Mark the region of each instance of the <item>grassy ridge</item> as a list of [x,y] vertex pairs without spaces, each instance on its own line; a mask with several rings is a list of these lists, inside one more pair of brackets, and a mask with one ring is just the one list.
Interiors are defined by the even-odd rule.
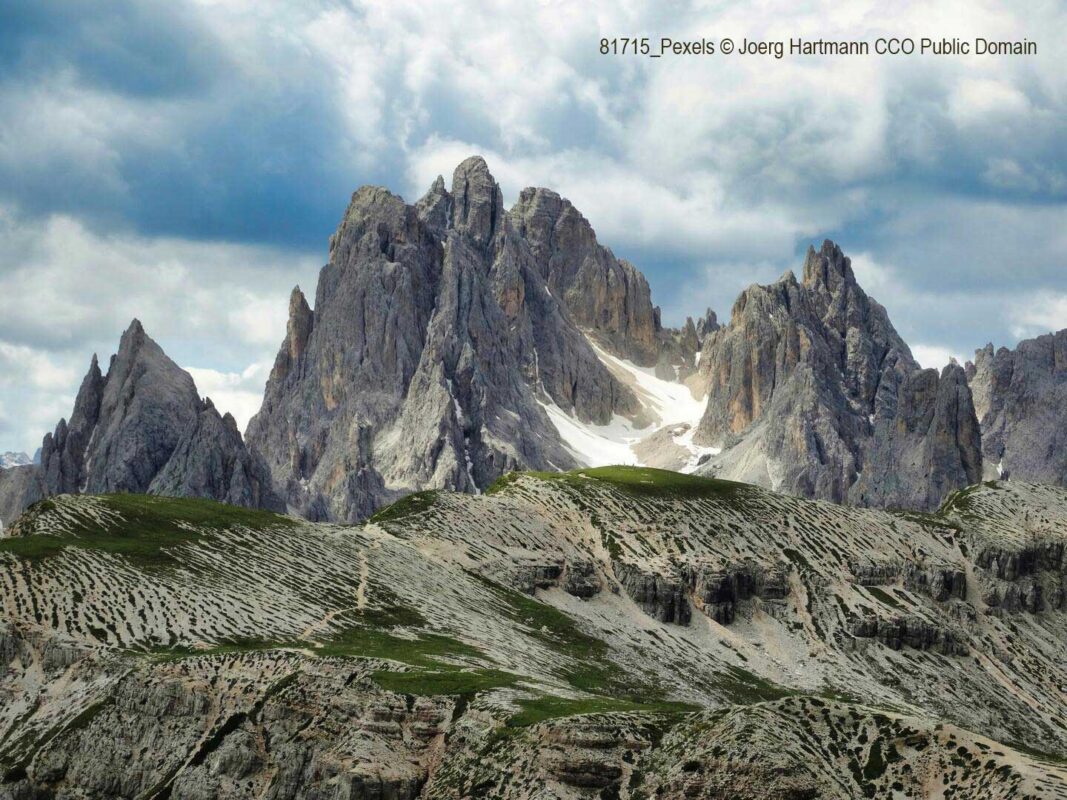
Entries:
[[752,490],[751,486],[737,482],[704,477],[648,467],[618,466],[609,466],[558,473],[550,472],[512,472],[502,476],[486,490],[486,494],[493,494],[503,491],[523,476],[530,476],[544,480],[560,481],[574,488],[582,489],[588,486],[590,481],[598,481],[635,496],[644,497],[689,498],[715,498],[732,499],[742,492]]
[[438,490],[428,490],[409,494],[394,503],[379,510],[369,518],[370,522],[379,523],[399,520],[425,511],[432,507],[438,496]]
[[49,498],[31,506],[16,523],[11,537],[0,539],[0,553],[11,553],[31,561],[55,556],[68,546],[96,550],[127,557],[142,566],[158,566],[176,563],[168,549],[200,540],[211,531],[239,527],[262,529],[296,526],[296,520],[279,514],[235,506],[201,498],[183,498],[130,494],[109,494],[95,497],[105,512],[117,514],[120,518],[113,522],[101,523],[87,513],[76,515],[61,533],[37,532],[47,516],[57,511],[56,501]]

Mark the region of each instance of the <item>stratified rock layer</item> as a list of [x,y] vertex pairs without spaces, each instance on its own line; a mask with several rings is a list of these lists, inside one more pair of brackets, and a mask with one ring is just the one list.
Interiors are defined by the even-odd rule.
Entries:
[[389,507],[362,526],[323,524],[198,500],[60,495],[31,509],[0,544],[0,798],[337,798],[670,798],[861,798],[866,797],[1067,798],[1067,706],[1061,701],[1067,680],[1067,489],[1011,481],[984,483],[956,493],[937,514],[893,513],[809,501],[739,484],[640,468],[603,468],[558,475],[513,475],[482,496],[432,491]]

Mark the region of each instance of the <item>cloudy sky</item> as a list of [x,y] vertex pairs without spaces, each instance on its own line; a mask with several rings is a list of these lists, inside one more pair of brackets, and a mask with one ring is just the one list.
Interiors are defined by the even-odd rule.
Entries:
[[[765,0],[758,2],[472,2],[179,0],[173,2],[15,0],[0,5],[0,449],[36,450],[42,434],[68,413],[92,352],[106,360],[133,316],[196,378],[200,390],[243,421],[257,408],[266,372],[284,332],[287,293],[295,283],[312,292],[329,236],[358,184],[379,183],[411,200],[470,153],[484,154],[510,202],[525,185],[549,185],[573,200],[612,250],[642,267],[669,324],[711,306],[725,317],[739,289],[798,267],[806,245],[831,236],[851,255],[860,280],[885,307],[922,362],[934,366],[990,341],[1002,346],[1067,324],[1067,71],[1063,69],[1067,16],[1063,2],[926,2],[886,4]],[[600,56],[600,37],[629,35],[678,38],[867,39],[888,36],[1030,39],[1039,43],[1037,57],[646,58]]]

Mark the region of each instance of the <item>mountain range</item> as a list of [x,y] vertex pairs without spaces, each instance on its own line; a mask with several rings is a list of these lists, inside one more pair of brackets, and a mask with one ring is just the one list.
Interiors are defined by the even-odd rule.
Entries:
[[549,189],[525,189],[510,210],[482,158],[470,158],[413,205],[377,186],[357,190],[330,245],[312,305],[298,287],[291,293],[287,327],[258,412],[242,434],[134,319],[104,370],[93,355],[70,416],[44,437],[38,459],[10,458],[0,481],[0,800],[476,800],[835,800],[898,798],[1067,799],[1067,330],[976,354],[973,363],[923,370],[835,242],[809,248],[798,273],[742,291],[724,325],[711,309],[677,329],[664,327],[644,276],[598,241],[589,221]]
[[771,285],[752,285],[736,300],[726,326],[711,311],[677,329],[664,327],[643,274],[599,243],[591,225],[571,203],[549,189],[526,188],[509,210],[483,158],[473,157],[458,165],[449,188],[441,177],[414,205],[378,186],[356,191],[330,244],[312,307],[298,287],[290,297],[287,330],[267,383],[262,406],[242,437],[232,417],[220,414],[134,320],[104,375],[94,357],[70,415],[42,443],[41,463],[0,471],[0,518],[9,524],[30,502],[59,493],[141,492],[207,498],[324,521],[355,522],[414,490],[445,489],[478,493],[512,470],[559,471],[610,464],[640,464],[748,482],[799,496],[867,507],[933,510],[953,490],[995,477],[1063,485],[1066,481],[1067,330],[1022,342],[1013,350],[979,349],[971,365],[922,370],[881,306],[859,286],[848,258],[832,241],[807,251],[799,280],[791,271]]

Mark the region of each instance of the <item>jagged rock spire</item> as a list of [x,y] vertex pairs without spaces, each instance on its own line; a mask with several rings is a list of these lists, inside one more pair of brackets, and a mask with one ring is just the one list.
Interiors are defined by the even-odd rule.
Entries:
[[443,176],[439,174],[428,191],[416,204],[416,211],[420,219],[429,227],[438,231],[445,229],[451,223],[451,196],[446,189]]
[[819,250],[807,249],[801,283],[789,272],[771,286],[749,286],[735,302],[731,321],[705,344],[700,366],[708,387],[708,405],[696,436],[705,445],[730,447],[707,467],[726,477],[758,483],[786,492],[863,505],[933,508],[947,491],[964,486],[981,471],[971,393],[959,388],[960,368],[939,377],[936,372],[923,373],[890,322],[887,313],[858,286],[848,258],[828,239]]
[[1007,478],[1038,483],[1067,485],[1067,328],[1056,332],[1021,341],[1012,349],[1002,347],[995,349],[991,343],[976,351],[974,363],[966,366],[982,430],[983,459],[986,479]]
[[476,246],[486,247],[497,231],[503,220],[503,198],[499,187],[481,156],[473,156],[462,162],[456,169],[453,176],[451,195],[452,199],[452,225],[458,231],[467,235]]
[[836,243],[827,238],[818,251],[810,244],[805,257],[802,282],[805,287],[818,290],[824,289],[832,294],[843,286],[854,286],[856,282],[850,260]]
[[139,320],[134,319],[121,337],[118,350],[111,360],[107,375],[102,375],[95,354],[80,388],[69,423],[63,420],[43,440],[40,471],[46,494],[73,493],[143,492],[208,497],[240,505],[281,508],[271,489],[265,470],[248,455],[235,425],[226,425],[210,400],[201,400],[191,376],[175,364],[146,333]]
[[[548,402],[583,420],[606,425],[617,414],[637,414],[638,400],[597,357],[581,327],[586,321],[621,353],[637,352],[654,364],[655,319],[644,278],[598,245],[586,220],[555,194],[557,217],[547,221],[562,249],[556,254],[540,247],[520,209],[505,217],[501,191],[483,159],[475,156],[455,168],[450,191],[440,177],[413,206],[380,188],[358,189],[331,244],[330,261],[322,271],[311,316],[298,300],[291,303],[289,328],[266,391],[263,407],[248,426],[249,445],[264,457],[291,507],[311,517],[350,521],[364,517],[401,492],[427,488],[481,490],[504,471],[515,468],[560,469],[577,465],[541,405]],[[593,259],[580,270],[578,263],[587,253]],[[572,239],[582,253],[569,252]]]

